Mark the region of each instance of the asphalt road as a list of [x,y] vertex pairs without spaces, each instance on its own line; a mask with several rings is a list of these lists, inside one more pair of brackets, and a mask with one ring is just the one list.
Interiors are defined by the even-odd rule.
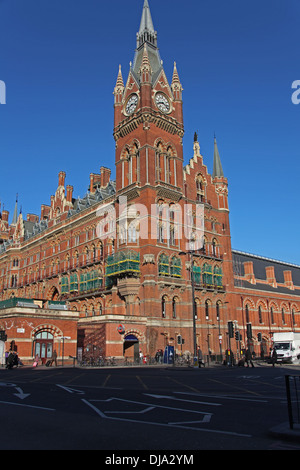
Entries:
[[[300,450],[300,444],[275,439],[268,431],[274,426],[288,420],[284,374],[300,374],[300,368],[274,367],[266,365],[253,368],[227,368],[223,366],[197,369],[155,366],[89,369],[73,368],[23,368],[10,370],[0,369],[0,413],[4,431],[1,436],[0,449],[61,450],[103,450],[103,458],[116,458],[118,450],[122,454],[143,450],[162,452],[168,451],[179,452],[180,456],[198,455],[200,450],[272,450],[291,449]],[[151,464],[158,466],[155,460]]]

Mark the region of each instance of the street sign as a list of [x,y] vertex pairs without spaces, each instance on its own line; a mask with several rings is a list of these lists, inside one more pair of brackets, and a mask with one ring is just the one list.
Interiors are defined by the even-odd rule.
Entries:
[[123,335],[121,334],[125,334],[125,327],[121,324],[120,324],[117,329],[118,333],[119,331],[119,334]]

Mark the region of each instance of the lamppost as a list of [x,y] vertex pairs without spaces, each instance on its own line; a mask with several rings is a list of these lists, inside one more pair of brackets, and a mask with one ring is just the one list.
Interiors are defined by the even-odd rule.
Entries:
[[62,367],[64,364],[64,351],[65,339],[69,340],[72,338],[68,336],[63,336],[59,338],[62,340]]
[[194,359],[194,364],[197,360],[197,350],[196,329],[196,313],[195,296],[195,292],[194,271],[194,252],[192,249],[191,251],[185,252],[181,252],[178,254],[183,255],[190,254],[191,264],[190,268],[191,272],[191,278],[192,298],[192,305],[193,325],[193,339]]

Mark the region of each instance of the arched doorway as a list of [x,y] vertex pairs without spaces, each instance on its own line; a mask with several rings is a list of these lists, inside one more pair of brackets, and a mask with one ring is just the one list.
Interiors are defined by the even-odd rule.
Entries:
[[48,360],[52,359],[53,351],[53,340],[54,338],[53,334],[48,331],[40,331],[35,335],[34,342],[34,356],[38,355],[44,365]]
[[134,360],[134,362],[139,362],[139,342],[138,338],[134,335],[133,334],[129,334],[124,337],[124,346],[123,350],[124,356],[125,358]]

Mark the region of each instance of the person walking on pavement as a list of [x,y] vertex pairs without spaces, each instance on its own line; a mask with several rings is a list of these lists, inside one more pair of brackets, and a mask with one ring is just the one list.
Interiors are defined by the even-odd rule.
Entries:
[[246,351],[245,357],[245,361],[247,365],[248,368],[249,366],[249,361],[251,365],[253,367],[254,367],[253,360],[252,362],[252,357],[250,349],[248,348]]
[[56,350],[54,350],[51,361],[51,367],[54,361],[56,368],[57,366],[57,354]]
[[277,352],[275,348],[273,348],[271,356],[271,359],[272,367],[275,367],[275,365],[277,362]]

